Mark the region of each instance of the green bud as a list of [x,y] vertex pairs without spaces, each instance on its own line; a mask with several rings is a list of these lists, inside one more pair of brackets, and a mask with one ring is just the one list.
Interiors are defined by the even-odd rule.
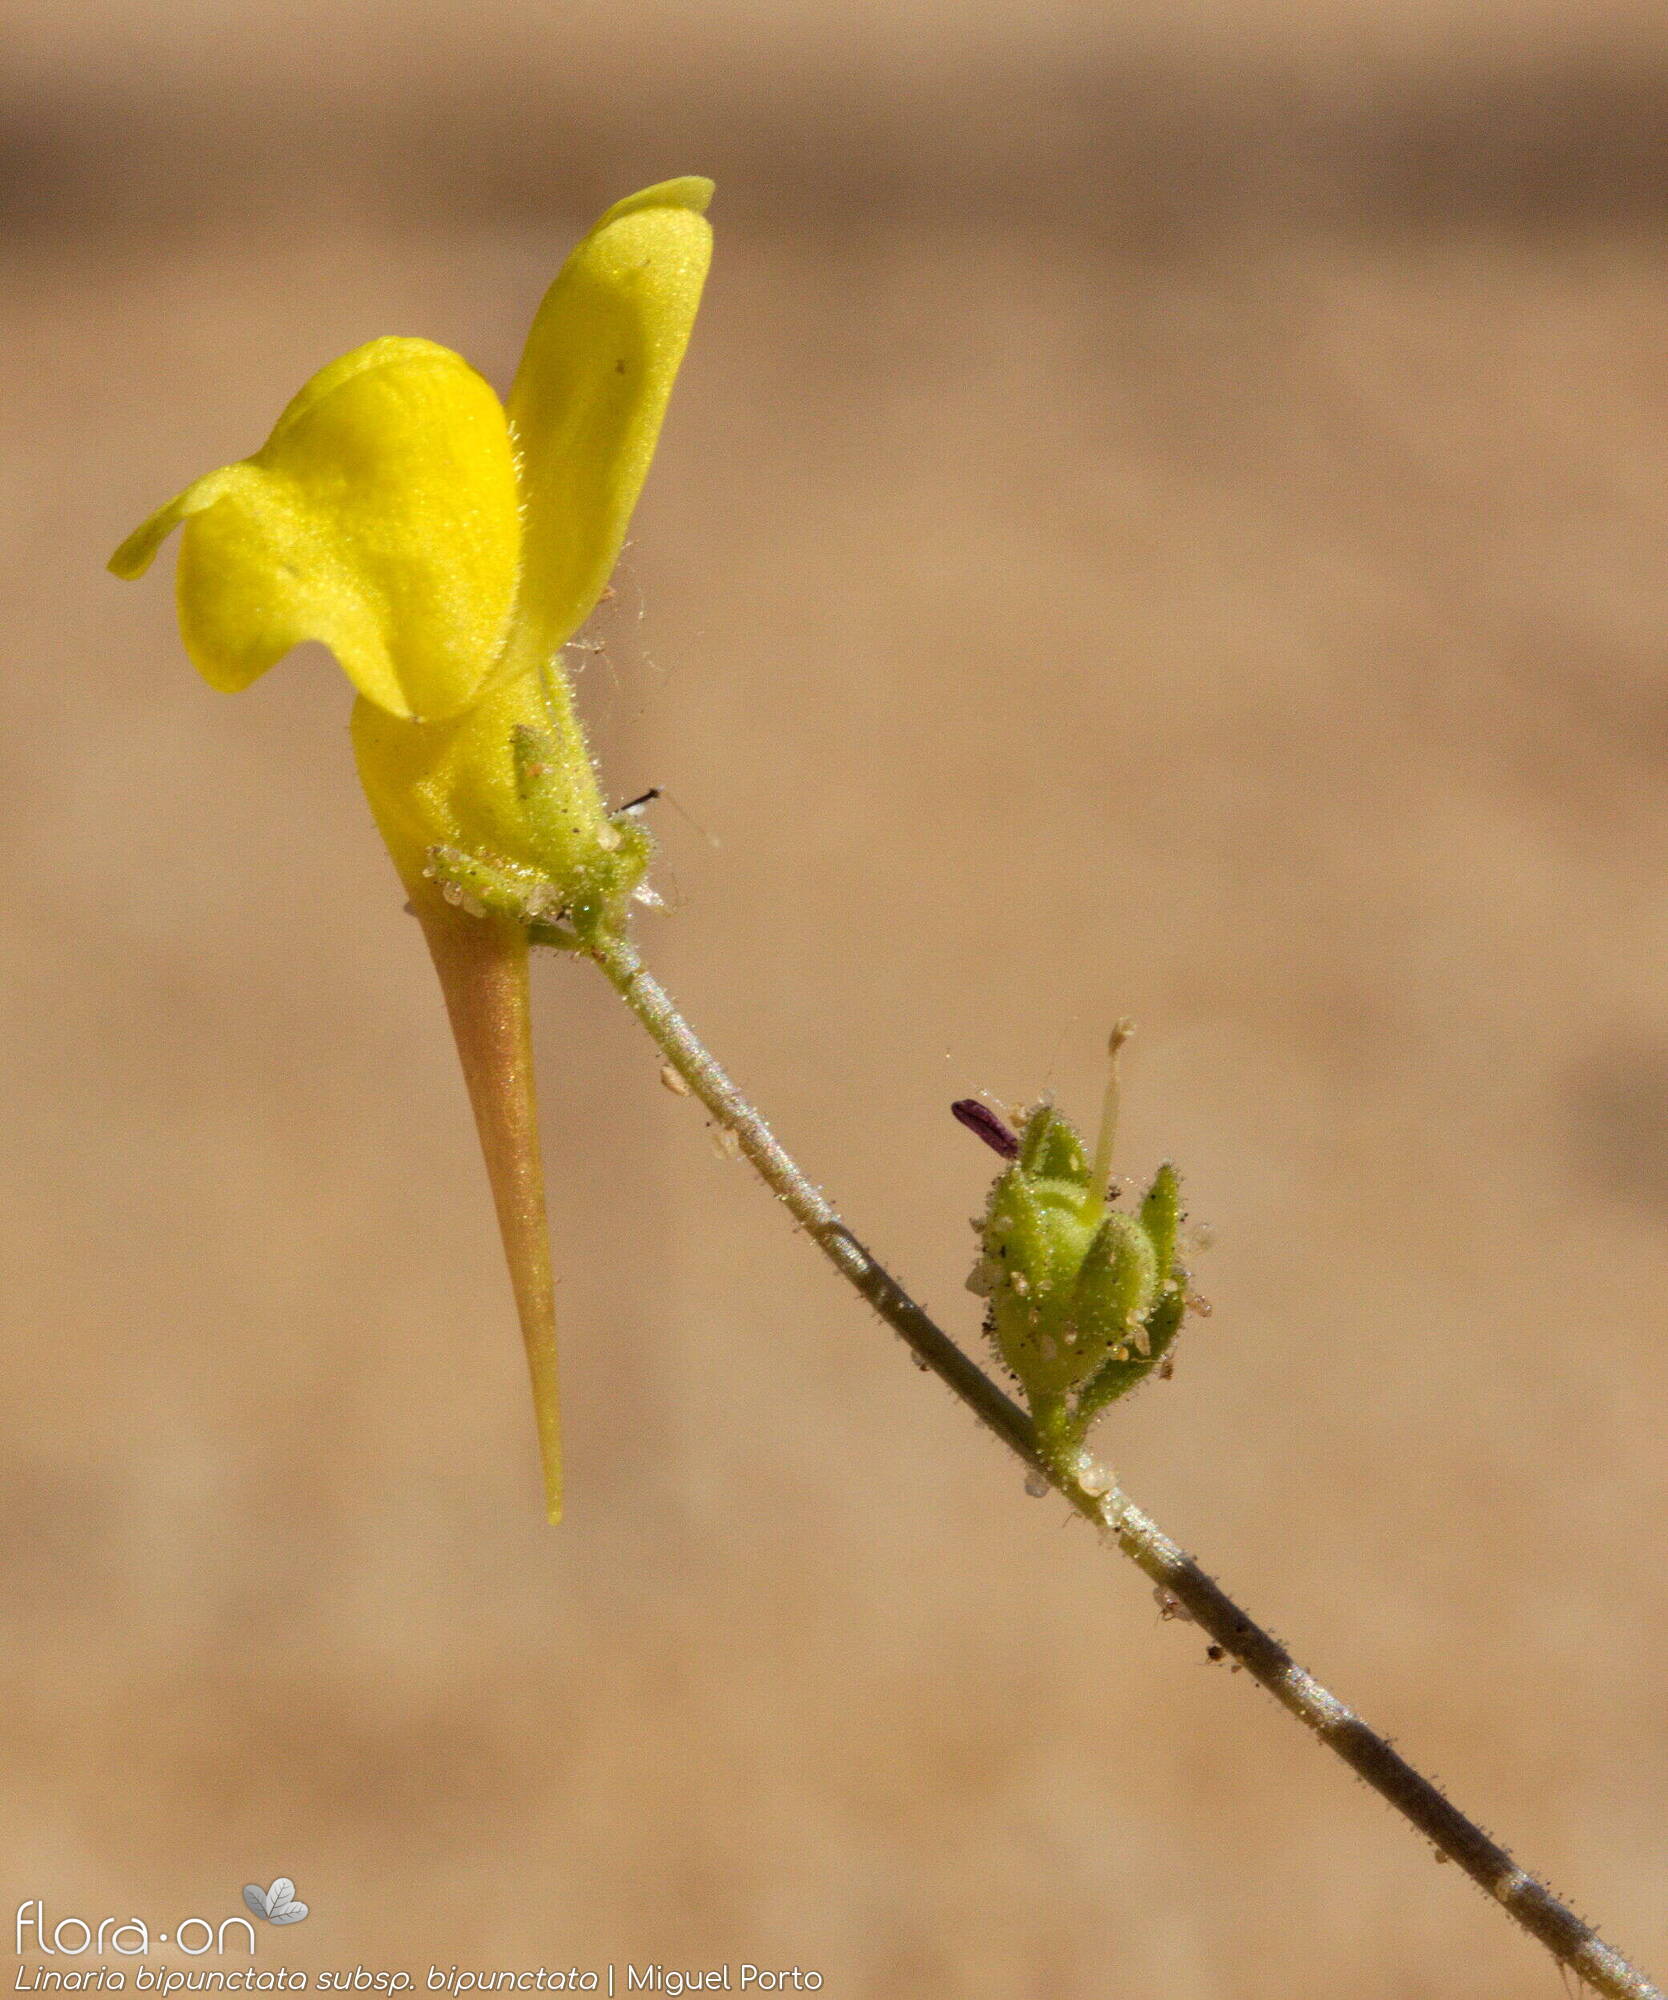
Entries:
[[1093,1229],[1082,1214],[1087,1191],[1074,1182],[1029,1175],[1018,1161],[996,1183],[983,1232],[984,1254],[979,1267],[989,1295],[991,1330],[1000,1354],[1030,1394],[1054,1395],[1074,1387],[1104,1359],[1105,1343],[1078,1322],[1077,1284]]
[[968,1286],[989,1300],[986,1328],[998,1355],[1022,1387],[1048,1455],[1063,1462],[1080,1448],[1090,1423],[1105,1405],[1133,1388],[1157,1367],[1178,1334],[1186,1307],[1185,1285],[1175,1267],[1181,1188],[1173,1165],[1161,1165],[1136,1214],[1115,1208],[1104,1180],[1110,1160],[1117,1099],[1116,1053],[1129,1030],[1122,1023],[1114,1035],[1106,1111],[1093,1163],[1076,1129],[1049,1104],[1034,1109],[1021,1127],[1017,1157],[998,1175],[979,1225],[980,1255]]
[[1102,1341],[1102,1360],[1110,1349],[1125,1344],[1145,1322],[1157,1296],[1159,1263],[1157,1246],[1146,1230],[1144,1217],[1138,1221],[1120,1212],[1109,1212],[1094,1237],[1079,1272],[1076,1289],[1077,1312],[1086,1325],[1092,1325]]

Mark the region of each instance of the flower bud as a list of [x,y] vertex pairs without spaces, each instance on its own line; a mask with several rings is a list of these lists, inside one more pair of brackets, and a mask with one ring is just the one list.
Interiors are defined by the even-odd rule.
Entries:
[[[1113,1206],[1117,1194],[1105,1184],[1117,1097],[1115,1067],[1093,1164],[1076,1129],[1048,1103],[1035,1108],[1019,1127],[1017,1156],[997,1177],[978,1229],[981,1251],[968,1287],[989,1299],[986,1328],[999,1357],[1020,1383],[1051,1457],[1080,1446],[1092,1419],[1106,1404],[1131,1390],[1157,1367],[1179,1331],[1186,1305],[1185,1277],[1175,1263],[1180,1211],[1180,1180],[1169,1162],[1160,1167],[1135,1213]],[[1114,1036],[1113,1057],[1125,1033],[1123,1028]]]

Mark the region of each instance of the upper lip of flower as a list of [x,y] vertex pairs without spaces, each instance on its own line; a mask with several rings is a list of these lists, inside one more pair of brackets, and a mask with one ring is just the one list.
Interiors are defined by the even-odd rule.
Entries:
[[647,188],[610,208],[569,257],[537,312],[506,407],[462,358],[426,340],[375,340],[325,367],[291,400],[260,452],[199,479],[130,534],[109,562],[118,576],[140,576],[174,526],[184,528],[178,587],[182,628],[193,662],[215,687],[242,689],[303,639],[324,640],[362,695],[394,717],[435,722],[463,713],[493,687],[551,661],[596,605],[619,553],[696,311],[710,255],[709,181],[691,176]]

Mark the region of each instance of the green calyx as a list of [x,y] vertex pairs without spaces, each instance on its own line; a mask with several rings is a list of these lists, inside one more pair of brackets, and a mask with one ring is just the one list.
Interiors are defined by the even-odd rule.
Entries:
[[968,1286],[988,1299],[986,1329],[998,1354],[1024,1391],[1047,1456],[1061,1466],[1076,1456],[1095,1417],[1111,1402],[1134,1388],[1159,1366],[1178,1334],[1186,1305],[1186,1276],[1175,1263],[1181,1188],[1173,1166],[1163,1164],[1134,1212],[1113,1205],[1104,1177],[1111,1133],[1105,1131],[1093,1165],[1076,1130],[1051,1105],[1031,1111],[1020,1129],[1018,1155],[996,1180],[978,1229],[981,1252]]
[[530,943],[584,952],[623,930],[626,910],[652,859],[654,843],[648,830],[633,814],[600,814],[588,763],[583,790],[571,783],[571,754],[559,733],[522,724],[512,730],[510,743],[519,820],[518,858],[441,843],[428,848],[425,872],[449,899],[465,908],[507,916],[526,927]]

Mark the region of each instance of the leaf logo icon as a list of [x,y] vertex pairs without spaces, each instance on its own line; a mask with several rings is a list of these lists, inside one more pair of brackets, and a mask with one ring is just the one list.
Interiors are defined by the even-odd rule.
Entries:
[[253,1914],[276,1925],[286,1925],[300,1922],[309,1915],[309,1905],[295,1899],[295,1884],[290,1878],[280,1877],[274,1880],[269,1889],[262,1889],[258,1883],[247,1884],[243,1891],[243,1900]]

